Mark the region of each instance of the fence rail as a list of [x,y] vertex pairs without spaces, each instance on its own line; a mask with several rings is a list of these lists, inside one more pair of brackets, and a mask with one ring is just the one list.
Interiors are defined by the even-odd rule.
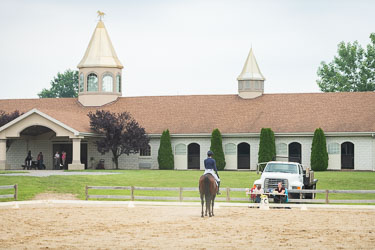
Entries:
[[325,204],[332,203],[375,203],[375,200],[351,199],[350,200],[346,199],[335,200],[329,199],[329,194],[375,194],[375,190],[310,190],[306,189],[304,190],[288,190],[288,193],[299,193],[300,195],[305,194],[325,194],[325,199],[289,199],[290,202],[309,203],[327,203]]
[[[200,196],[192,197],[184,197],[183,194],[184,191],[194,191],[199,192],[199,189],[195,187],[146,187],[124,186],[86,186],[86,200],[91,198],[108,199],[128,199],[133,201],[136,200],[160,200],[189,201],[200,201]],[[358,200],[360,199],[352,200],[344,199],[340,200],[336,199],[335,200],[329,199],[329,194],[375,194],[375,190],[288,190],[289,193],[297,193],[304,194],[308,193],[319,194],[325,194],[325,199],[289,199],[289,202],[304,203],[375,203],[375,200]],[[225,194],[225,197],[217,197],[216,200],[221,201],[250,201],[249,197],[235,197],[231,196],[231,192],[247,192],[250,190],[246,188],[230,188],[228,187],[223,190]],[[135,195],[135,190],[150,191],[174,191],[179,192],[179,197],[167,196],[139,196]],[[130,195],[89,195],[89,189],[104,190],[130,190]]]
[[[136,200],[173,200],[182,202],[183,201],[199,201],[201,197],[184,197],[183,194],[184,191],[194,191],[199,192],[199,189],[195,187],[147,187],[125,186],[86,186],[85,191],[86,196],[86,200],[91,198],[102,199],[129,199],[133,201]],[[148,191],[172,191],[179,192],[179,197],[167,196],[139,196],[135,195],[135,190]],[[243,197],[244,198],[238,197],[230,197],[231,190],[233,192],[245,192],[247,188],[225,188],[226,197],[217,197],[216,200],[221,201],[249,201],[249,198]],[[89,189],[100,190],[130,190],[130,195],[95,195],[89,194]]]
[[14,189],[14,194],[6,194],[0,195],[0,199],[10,198],[14,198],[17,202],[18,196],[18,185],[16,184],[14,185],[6,185],[0,186],[0,189]]

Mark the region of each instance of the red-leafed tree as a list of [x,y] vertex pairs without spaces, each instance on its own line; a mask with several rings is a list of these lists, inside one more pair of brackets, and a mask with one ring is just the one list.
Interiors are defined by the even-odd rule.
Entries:
[[0,110],[0,127],[1,127],[11,121],[15,119],[21,115],[23,114],[21,113],[17,110],[13,111],[15,112],[9,113],[4,112],[6,111]]
[[118,159],[122,154],[126,154],[126,155],[138,153],[140,149],[148,147],[149,139],[144,129],[128,112],[114,113],[103,110],[97,110],[95,113],[89,112],[90,126],[93,131],[103,136],[96,141],[98,151],[103,154],[107,152],[111,151],[113,155],[113,159],[117,170],[118,168]]

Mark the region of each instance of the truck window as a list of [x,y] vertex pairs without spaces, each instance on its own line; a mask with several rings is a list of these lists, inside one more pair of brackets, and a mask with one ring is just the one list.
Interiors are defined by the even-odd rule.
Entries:
[[294,164],[282,163],[268,163],[264,171],[265,172],[275,172],[286,173],[290,173],[297,174],[300,170],[296,169],[298,168],[298,165]]

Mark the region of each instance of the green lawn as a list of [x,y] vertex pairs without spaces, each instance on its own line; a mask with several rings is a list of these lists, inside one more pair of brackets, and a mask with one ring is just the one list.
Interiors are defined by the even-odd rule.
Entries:
[[[69,193],[78,195],[78,199],[85,199],[85,185],[94,186],[133,186],[156,187],[197,187],[199,178],[203,171],[194,171],[138,170],[120,170],[116,171],[105,171],[120,173],[115,175],[91,176],[61,176],[39,177],[9,176],[2,176],[0,173],[0,185],[7,185],[18,184],[19,188],[19,200],[28,200],[33,198],[36,194],[46,192]],[[317,189],[353,190],[375,190],[375,172],[315,172],[315,178],[319,179]],[[256,178],[261,177],[256,172],[240,171],[221,171],[220,175],[222,182],[221,187],[244,188],[250,187]],[[375,195],[372,194],[360,195],[339,194],[331,197],[337,199],[375,199]],[[157,191],[140,191],[136,190],[136,195],[178,196],[177,192]],[[122,190],[107,191],[105,190],[90,190],[90,194],[122,194],[127,195],[130,191]],[[233,192],[230,196],[239,197],[246,197],[244,192]],[[184,192],[184,196],[198,196],[197,192]],[[0,190],[0,194],[10,193],[13,190]],[[323,198],[322,196],[317,198]]]

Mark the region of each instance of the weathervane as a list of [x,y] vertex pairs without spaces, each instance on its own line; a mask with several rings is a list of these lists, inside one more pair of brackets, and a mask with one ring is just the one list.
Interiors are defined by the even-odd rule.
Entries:
[[103,16],[104,18],[105,13],[98,10],[98,12],[97,10],[98,16],[100,20],[98,21],[102,21]]

